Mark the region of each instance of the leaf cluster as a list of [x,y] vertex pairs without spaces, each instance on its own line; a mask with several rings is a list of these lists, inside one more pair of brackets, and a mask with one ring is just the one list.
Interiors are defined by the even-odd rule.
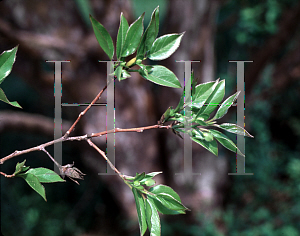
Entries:
[[[163,60],[171,56],[176,51],[179,46],[184,33],[178,34],[168,34],[157,38],[159,29],[159,6],[153,12],[148,26],[145,31],[143,25],[144,13],[135,21],[130,26],[122,12],[120,18],[120,23],[116,43],[116,55],[118,63],[115,64],[114,76],[120,81],[131,77],[130,72],[137,72],[145,79],[157,84],[170,87],[181,88],[180,82],[174,73],[164,66],[156,65],[144,65],[142,62],[147,59],[153,60],[154,61]],[[113,58],[115,53],[115,49],[112,38],[102,24],[95,19],[90,14],[90,17],[96,38],[100,46],[110,59],[111,61]],[[136,65],[140,68],[136,70],[129,69]],[[134,57],[129,60],[128,57],[135,53],[136,53]]]
[[22,163],[17,163],[15,171],[13,174],[14,177],[20,177],[24,179],[30,187],[43,197],[46,202],[46,198],[45,189],[43,185],[40,183],[43,183],[66,182],[60,176],[53,171],[52,170],[40,167],[41,168],[30,168],[29,166],[25,166],[26,159]]
[[[220,124],[216,124],[216,120],[220,119],[227,113],[229,108],[234,104],[240,92],[233,94],[222,102],[225,94],[225,80],[218,80],[196,85],[197,81],[192,72],[191,79],[192,79],[191,94],[192,100],[185,103],[185,90],[183,90],[178,106],[174,109],[171,107],[168,108],[160,119],[159,123],[162,124],[168,121],[173,121],[172,125],[172,129],[174,133],[181,137],[180,133],[187,133],[193,141],[199,144],[217,156],[218,154],[218,150],[217,141],[223,146],[229,150],[244,156],[237,147],[234,142],[221,132],[210,128],[211,127],[219,128],[235,134],[253,137],[243,128],[235,124],[226,123]],[[191,111],[191,117],[185,116],[185,111],[188,107]],[[210,118],[212,113],[219,107],[214,116]]]
[[[168,186],[163,185],[159,185],[153,186],[155,183],[153,177],[163,172],[154,172],[146,174],[144,172],[140,174],[137,173],[135,177],[126,177],[125,183],[130,187],[133,193],[136,205],[140,230],[140,235],[144,235],[148,227],[150,234],[156,236],[161,235],[161,230],[160,221],[158,213],[173,215],[178,214],[185,214],[185,211],[189,209],[183,205],[179,196],[173,189]],[[145,187],[149,187],[152,186],[148,191]]]

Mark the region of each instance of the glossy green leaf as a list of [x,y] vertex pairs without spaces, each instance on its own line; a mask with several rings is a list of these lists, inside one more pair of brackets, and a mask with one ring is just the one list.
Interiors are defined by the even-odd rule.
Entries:
[[209,82],[201,84],[200,84],[195,87],[195,92],[193,97],[192,106],[197,108],[201,108],[212,93],[218,84],[219,83],[218,80],[216,81]]
[[204,140],[205,138],[203,133],[199,128],[196,128],[192,129],[192,136],[196,138],[197,139],[199,139]]
[[65,182],[57,173],[49,169],[44,168],[40,167],[42,168],[33,168],[27,171],[26,174],[29,173],[35,175],[41,183],[46,183],[61,182]]
[[159,174],[164,173],[160,171],[161,172],[153,172],[146,174],[146,177],[151,177],[149,176],[154,177]]
[[15,101],[11,102],[8,100],[3,90],[0,88],[0,100],[13,106],[20,108],[23,108],[18,104],[19,103]]
[[149,55],[147,55],[149,59],[154,60],[163,60],[169,57],[176,51],[180,44],[182,38],[185,32],[184,33],[178,34],[168,34],[160,37],[155,40],[150,50]]
[[112,39],[108,32],[100,22],[99,22],[90,15],[90,18],[93,28],[96,38],[100,46],[108,56],[110,60],[112,60],[114,53],[114,47]]
[[226,148],[236,153],[236,152],[241,155],[244,156],[234,143],[234,142],[227,137],[227,136],[216,130],[210,130],[210,132],[214,137],[214,138],[218,140],[218,142]]
[[152,67],[153,68],[149,71],[148,72],[148,76],[142,75],[141,73],[141,77],[142,76],[146,79],[157,84],[169,87],[177,88],[181,88],[180,82],[174,73],[165,67],[164,66],[156,65]]
[[213,119],[214,120],[222,118],[227,112],[228,110],[235,101],[237,98],[240,92],[239,90],[238,92],[227,98],[221,105],[217,111]]
[[209,142],[208,141],[199,139],[194,137],[191,137],[191,139],[195,142],[199,144],[215,155],[218,156],[218,148],[216,140],[213,140]]
[[142,38],[141,42],[137,51],[137,59],[143,59],[147,51],[149,51],[158,34],[159,28],[159,5],[153,12],[151,18],[151,20]]
[[136,175],[134,179],[134,180],[139,181],[145,178],[145,172],[144,172],[140,174],[136,173]]
[[126,57],[134,53],[139,45],[143,32],[143,24],[144,14],[146,13],[143,13],[136,21],[131,24],[127,32],[125,39],[124,45],[122,49],[121,57]]
[[163,214],[170,215],[185,214],[185,211],[183,210],[177,210],[179,211],[172,210],[163,205],[157,198],[156,200],[156,196],[148,195],[148,198],[152,200],[155,205],[156,209],[161,213]]
[[187,209],[181,202],[181,200],[179,196],[171,187],[163,185],[158,185],[149,189],[149,192],[153,193],[156,195],[156,199],[160,201],[163,205],[172,210],[187,210]]
[[122,71],[123,67],[122,66],[118,66],[115,71],[114,73],[118,80],[119,81],[123,80],[121,79],[122,77],[121,78],[122,74]]
[[143,236],[147,229],[146,216],[144,200],[142,196],[139,191],[134,188],[132,188],[132,190],[134,197],[136,205],[137,212],[139,224],[140,230],[140,235]]
[[125,41],[126,36],[129,26],[128,22],[127,21],[122,12],[120,18],[120,24],[118,32],[117,39],[116,48],[117,60],[120,60],[121,56],[121,52],[122,52]]
[[199,113],[202,113],[211,114],[216,108],[222,100],[225,94],[225,80],[221,80],[223,81],[219,82],[212,93],[205,102],[205,105],[200,109]]
[[209,116],[209,114],[204,114],[206,113],[198,114],[197,112],[196,119],[198,119],[204,121],[208,120]]
[[151,186],[155,184],[156,183],[155,180],[151,179],[149,179],[145,181],[145,185],[147,186]]
[[235,124],[228,123],[224,123],[219,125],[215,124],[214,126],[218,127],[227,131],[233,133],[240,135],[247,136],[253,138],[255,137],[250,134],[243,128]]
[[187,210],[187,208],[180,202],[175,199],[171,196],[167,194],[161,193],[162,194],[157,194],[156,199],[162,203],[163,205],[171,210],[179,211],[180,210]]
[[21,177],[28,183],[28,185],[44,198],[45,201],[47,201],[46,199],[45,190],[44,186],[39,182],[38,178],[34,175],[29,173],[24,173],[26,174],[19,174],[16,176]]
[[131,77],[130,73],[123,69],[122,72],[121,76],[120,81]]
[[152,199],[150,198],[149,198],[145,200],[146,206],[146,214],[147,224],[150,232],[150,236],[160,236],[161,234],[161,228],[159,216],[155,205]]
[[13,49],[5,51],[0,55],[0,84],[3,82],[6,77],[10,74],[14,63],[16,58],[16,54],[18,47],[19,46],[17,46],[13,48]]
[[16,166],[15,172],[14,173],[15,175],[23,171],[24,171],[24,170],[26,159],[24,161],[20,163],[18,162]]

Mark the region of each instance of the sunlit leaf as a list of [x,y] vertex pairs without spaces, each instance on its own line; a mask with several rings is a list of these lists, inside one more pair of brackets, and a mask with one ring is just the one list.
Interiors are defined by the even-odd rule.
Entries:
[[168,34],[160,37],[155,40],[150,50],[150,51],[149,55],[147,55],[149,59],[154,60],[161,60],[165,59],[169,57],[176,51],[179,46],[184,33],[180,33],[182,34]]
[[239,90],[238,92],[227,98],[221,105],[217,111],[213,119],[215,120],[218,119],[222,118],[227,112],[228,110],[235,101],[237,98],[240,92]]
[[141,74],[144,78],[148,80],[157,84],[169,87],[177,88],[181,88],[180,82],[174,73],[165,67],[164,66],[156,65],[152,67],[153,68],[149,71],[148,72],[148,76]]
[[13,49],[5,51],[0,55],[0,85],[4,80],[9,74],[10,74],[14,63],[16,58],[16,53],[18,49],[18,46],[17,46],[13,48]]

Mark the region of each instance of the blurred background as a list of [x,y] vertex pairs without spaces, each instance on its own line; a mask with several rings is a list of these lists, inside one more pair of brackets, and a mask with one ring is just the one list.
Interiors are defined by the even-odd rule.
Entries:
[[[10,101],[18,101],[24,109],[18,109],[0,102],[0,154],[1,158],[15,151],[32,147],[54,139],[54,64],[44,62],[48,60],[71,60],[62,64],[62,103],[89,103],[106,84],[106,65],[97,61],[108,59],[97,43],[88,17],[89,13],[104,25],[115,41],[122,11],[130,24],[145,11],[145,26],[147,26],[154,8],[160,6],[160,36],[169,33],[178,33],[186,31],[179,49],[168,59],[158,63],[173,70],[183,84],[183,63],[176,63],[175,60],[201,60],[201,63],[193,63],[193,69],[200,82],[212,81],[220,77],[226,81],[226,97],[236,92],[236,63],[229,63],[230,60],[250,60],[254,63],[245,63],[245,127],[255,138],[245,138],[246,155],[245,170],[254,176],[228,176],[235,171],[235,155],[219,145],[219,157],[213,156],[197,144],[193,143],[193,165],[195,174],[200,172],[202,176],[194,176],[193,183],[187,183],[175,173],[183,172],[183,141],[168,130],[151,130],[140,133],[116,133],[116,167],[123,173],[134,176],[136,172],[164,171],[154,179],[159,183],[169,185],[180,194],[183,203],[192,210],[185,215],[171,216],[162,216],[162,235],[167,236],[215,236],[224,235],[255,236],[300,235],[300,108],[300,2],[296,0],[186,0],[150,0],[76,0],[72,1],[6,0],[0,2],[0,52],[11,49],[19,44],[16,61],[11,74],[1,86]],[[139,234],[134,198],[129,188],[116,176],[97,175],[106,172],[106,162],[85,142],[63,143],[63,165],[75,162],[75,166],[87,175],[78,187],[74,182],[45,184],[47,203],[21,179],[7,179],[1,176],[1,229],[4,236],[17,235],[24,236],[40,235],[47,236],[76,235],[81,236],[104,235],[115,235],[134,236]],[[162,87],[149,82],[136,75],[124,81],[115,83],[115,99],[116,127],[125,128],[144,126],[156,124],[165,110],[170,106],[177,106],[182,90]],[[106,107],[95,106],[84,116],[72,134],[79,135],[106,130]],[[12,175],[17,163],[26,159],[26,166],[53,168],[53,164],[43,152],[35,152],[14,158],[1,165],[1,171]],[[84,107],[63,107],[63,131],[70,127]],[[232,107],[229,113],[220,121],[236,123],[236,107]],[[106,149],[105,137],[93,139],[102,150]],[[107,102],[105,93],[99,102]],[[48,151],[53,154],[53,147],[48,147]],[[235,135],[225,134],[235,140]]]

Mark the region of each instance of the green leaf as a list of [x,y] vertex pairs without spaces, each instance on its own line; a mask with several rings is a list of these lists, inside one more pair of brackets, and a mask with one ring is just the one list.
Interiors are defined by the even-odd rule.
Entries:
[[147,51],[149,51],[158,34],[159,26],[159,5],[153,12],[151,18],[151,20],[143,36],[139,47],[137,51],[137,59],[143,59]]
[[222,104],[219,108],[214,117],[213,120],[219,119],[223,117],[227,112],[228,110],[235,101],[237,98],[240,92],[239,90],[238,92],[227,98]]
[[170,112],[171,114],[172,107],[169,107],[164,113],[161,118],[160,121],[162,123],[166,122],[170,116]]
[[236,153],[237,151],[240,155],[244,156],[234,143],[234,142],[227,137],[227,136],[216,130],[210,130],[211,133],[220,143],[222,145],[226,148]]
[[150,198],[149,198],[145,200],[146,206],[146,214],[147,224],[150,232],[150,236],[160,236],[161,234],[161,228],[159,216],[155,205],[152,199]]
[[44,198],[45,201],[47,201],[46,199],[45,190],[44,186],[41,184],[36,176],[30,173],[27,173],[23,174],[19,174],[16,176],[21,177],[28,183],[28,185]]
[[124,45],[122,49],[121,57],[126,57],[134,53],[139,45],[140,41],[141,41],[141,37],[143,33],[143,24],[144,14],[146,13],[143,13],[135,22],[131,24],[127,32],[125,39]]
[[17,46],[13,48],[13,49],[5,51],[0,55],[0,84],[3,82],[6,77],[10,74],[14,63],[16,58],[16,54],[18,47],[19,46]]
[[154,177],[159,174],[164,173],[160,171],[161,172],[153,172],[146,174],[146,177]]
[[122,72],[121,76],[120,81],[131,77],[130,73],[123,69]]
[[215,155],[218,156],[218,148],[216,140],[213,140],[209,142],[208,141],[199,139],[194,137],[191,137],[191,139],[195,142],[199,144]]
[[141,76],[148,80],[157,84],[169,87],[177,88],[181,88],[180,82],[174,73],[165,67],[164,66],[156,65],[152,67],[153,68],[149,71],[148,72],[148,76],[141,74]]
[[41,168],[33,168],[27,171],[26,174],[29,173],[35,175],[41,183],[46,183],[61,182],[65,182],[57,173],[49,169],[44,168],[40,167]]
[[149,195],[147,196],[152,197],[161,203],[162,205],[171,210],[177,211],[186,210],[188,209],[181,203],[181,200],[179,196],[173,189],[168,186],[162,185],[158,185],[149,189],[149,192],[155,194],[155,198],[153,195]]
[[225,80],[221,80],[223,81],[219,82],[212,93],[208,98],[205,103],[206,105],[201,108],[199,112],[200,114],[202,113],[211,114],[211,112],[213,112],[222,100],[225,94]]
[[226,130],[226,131],[240,135],[247,136],[253,138],[255,137],[250,134],[243,128],[235,124],[228,123],[224,123],[220,125],[215,124],[214,126],[215,126],[222,129]]
[[23,108],[18,104],[19,103],[15,101],[11,102],[8,100],[3,90],[0,88],[0,100],[13,106],[20,108]]
[[114,73],[118,80],[121,81],[122,79],[121,74],[122,76],[122,71],[123,67],[122,66],[118,66],[115,71],[115,73]]
[[135,181],[139,181],[145,178],[145,172],[144,172],[140,174],[136,173],[136,175],[134,179]]
[[175,113],[183,109],[184,108],[184,104],[185,92],[185,87],[184,87],[180,100],[177,106],[174,111]]
[[148,56],[149,59],[154,60],[163,60],[169,57],[176,51],[180,44],[182,38],[185,32],[184,32],[180,34],[168,34],[160,37],[155,40],[150,50],[150,52]]
[[209,82],[201,84],[200,84],[195,87],[195,92],[193,98],[192,107],[200,108],[204,105],[206,100],[207,100],[214,90],[215,88],[218,84],[219,83],[218,80],[216,81]]
[[[20,163],[18,162],[16,166],[15,172],[12,174],[16,174],[15,175],[23,171],[24,171],[24,170],[26,159],[24,161]],[[29,168],[28,166],[27,170]]]
[[143,197],[140,193],[139,191],[138,191],[134,188],[132,188],[132,190],[134,197],[135,200],[138,217],[139,224],[140,230],[140,235],[143,236],[147,229],[146,217],[145,206]]
[[125,41],[126,36],[129,26],[129,25],[126,19],[123,14],[124,13],[121,13],[120,20],[120,24],[117,37],[116,52],[117,56],[117,60],[120,60],[121,56],[121,52],[122,52]]
[[90,18],[93,28],[96,38],[100,46],[108,56],[110,60],[112,60],[114,53],[114,47],[113,42],[111,37],[107,31],[102,24],[95,19],[90,15]]

